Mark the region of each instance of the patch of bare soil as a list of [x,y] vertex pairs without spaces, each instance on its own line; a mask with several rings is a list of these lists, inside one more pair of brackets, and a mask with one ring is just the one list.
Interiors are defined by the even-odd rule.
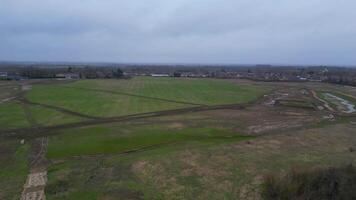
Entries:
[[21,196],[21,200],[44,200],[46,199],[44,191],[47,181],[47,171],[43,170],[44,171],[36,172],[34,171],[29,174],[27,178],[26,182],[24,186],[24,189]]

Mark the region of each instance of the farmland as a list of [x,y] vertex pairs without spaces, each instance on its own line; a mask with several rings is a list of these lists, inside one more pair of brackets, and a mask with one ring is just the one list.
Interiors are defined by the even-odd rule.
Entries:
[[[1,160],[0,187],[0,199],[14,199],[38,189],[38,194],[44,191],[47,199],[259,199],[259,188],[264,174],[283,173],[293,167],[327,166],[348,164],[356,162],[356,154],[352,150],[356,141],[355,126],[356,118],[354,113],[345,113],[337,109],[334,101],[323,97],[323,93],[331,93],[354,103],[354,90],[334,85],[319,83],[268,83],[239,80],[137,77],[130,79],[103,79],[68,81],[49,80],[10,82],[0,88],[5,93],[0,100],[12,98],[0,104],[0,132],[2,139],[0,146]],[[31,188],[26,182],[26,176],[37,176],[44,173],[48,179],[47,183]]]

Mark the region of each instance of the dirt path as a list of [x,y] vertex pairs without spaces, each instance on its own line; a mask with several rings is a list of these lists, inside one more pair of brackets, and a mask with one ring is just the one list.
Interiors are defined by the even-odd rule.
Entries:
[[32,172],[28,175],[26,183],[24,186],[24,189],[21,196],[21,200],[44,200],[46,199],[44,189],[46,185],[47,179],[47,171],[43,171],[39,172]]
[[47,181],[47,174],[45,154],[47,149],[48,141],[48,137],[37,138],[37,139],[33,140],[32,145],[32,153],[30,156],[30,171],[25,184],[23,190],[21,197],[21,200],[46,200],[45,193],[45,188]]
[[336,111],[324,100],[318,97],[315,91],[314,90],[310,90],[311,95],[312,93],[313,98],[314,98],[323,103],[323,106],[329,110],[329,111],[334,112]]

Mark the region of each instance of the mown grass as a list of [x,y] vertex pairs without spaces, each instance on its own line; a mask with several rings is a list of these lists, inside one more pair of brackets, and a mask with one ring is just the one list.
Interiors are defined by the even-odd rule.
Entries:
[[121,128],[98,126],[68,130],[50,138],[50,140],[47,155],[50,158],[55,158],[71,156],[100,154],[121,153],[138,150],[144,148],[154,147],[158,145],[174,145],[177,143],[193,141],[206,142],[218,142],[224,140],[232,140],[234,141],[246,139],[250,139],[251,137],[239,135],[231,131],[222,129],[210,128],[186,128],[179,130],[170,129],[161,125],[148,125],[150,126],[130,127],[121,127]]
[[19,128],[28,127],[29,125],[24,112],[22,108],[18,103],[12,102],[8,102],[6,103],[0,104],[0,129]]
[[21,192],[27,176],[28,170],[27,160],[27,156],[29,149],[29,145],[20,145],[20,142],[16,140],[2,140],[0,143],[0,169],[1,167],[0,174],[0,199],[20,199]]

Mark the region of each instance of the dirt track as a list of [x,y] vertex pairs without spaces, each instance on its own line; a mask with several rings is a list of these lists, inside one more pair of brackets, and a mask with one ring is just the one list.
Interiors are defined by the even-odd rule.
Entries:
[[48,137],[43,137],[41,138],[37,138],[32,141],[31,153],[29,157],[30,159],[29,163],[30,169],[26,182],[23,188],[23,191],[21,196],[21,200],[44,200],[46,199],[44,190],[47,182],[47,172],[46,165],[47,167],[46,161],[47,163],[45,156],[47,148],[48,142]]

